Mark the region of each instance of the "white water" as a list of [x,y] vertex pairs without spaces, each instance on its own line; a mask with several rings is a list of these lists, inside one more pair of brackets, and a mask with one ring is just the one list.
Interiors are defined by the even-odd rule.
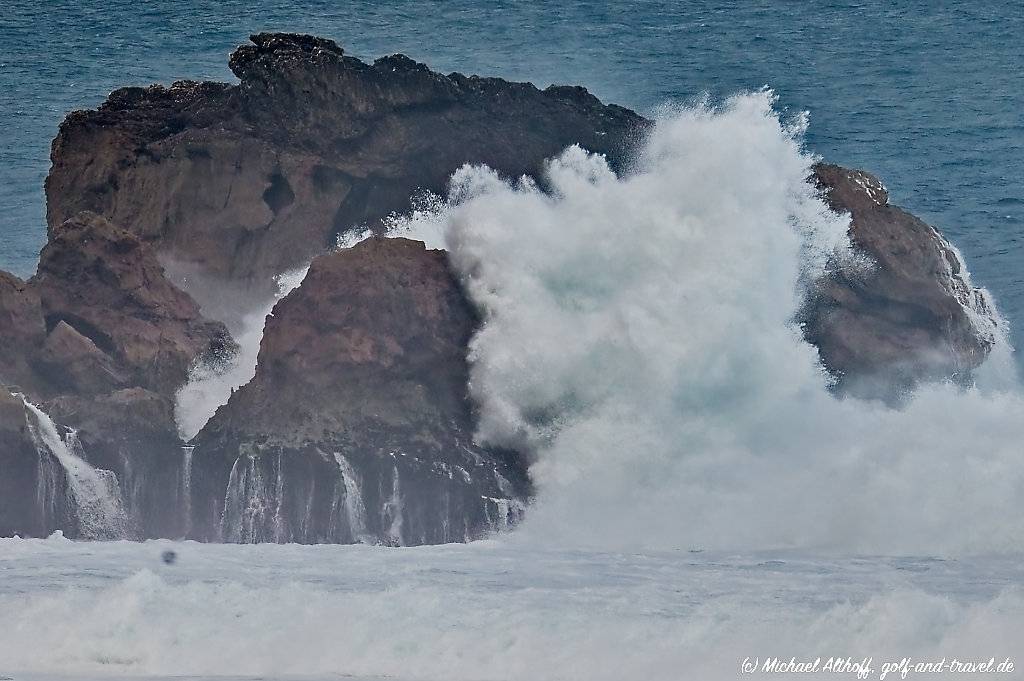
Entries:
[[183,458],[182,467],[181,490],[181,514],[184,520],[184,524],[185,528],[184,533],[186,537],[191,529],[191,494],[192,468],[193,456],[195,447],[186,445],[181,447]]
[[[770,92],[736,96],[719,111],[700,106],[662,119],[631,174],[617,179],[603,159],[573,147],[548,165],[551,197],[524,180],[510,185],[486,168],[462,168],[453,178],[448,202],[394,223],[394,231],[446,246],[486,322],[471,343],[471,393],[483,412],[478,438],[491,444],[527,446],[537,456],[532,472],[540,493],[517,537],[551,545],[741,549],[795,547],[896,554],[919,552],[931,555],[1022,550],[1024,543],[1024,403],[1016,387],[1006,392],[941,385],[924,387],[903,411],[831,396],[815,350],[791,323],[806,283],[830,256],[850,258],[845,217],[830,213],[806,181],[813,159],[801,149],[802,120],[785,126],[772,110]],[[1005,364],[989,371],[1009,374]]]
[[247,314],[236,314],[238,319],[230,330],[239,347],[238,351],[228,359],[208,359],[198,362],[191,368],[188,382],[179,389],[176,395],[175,416],[180,436],[187,442],[197,435],[221,405],[226,404],[233,391],[249,382],[255,374],[259,350],[266,321],[277,302],[300,284],[309,268],[303,267],[276,276],[277,294],[270,300],[259,304],[253,311]]
[[[69,496],[79,528],[79,534],[86,539],[108,539],[123,538],[128,535],[128,524],[121,501],[117,478],[111,472],[97,470],[75,453],[74,433],[69,434],[66,440],[60,436],[52,419],[43,411],[22,397],[27,412],[29,428],[41,456],[51,456],[57,460],[65,474]],[[39,501],[52,506],[52,496],[55,492],[56,485],[54,480],[48,480],[47,485],[50,498]]]
[[[725,553],[650,552],[638,554],[539,549],[494,542],[412,548],[354,546],[203,545],[190,542],[104,543],[0,539],[0,674],[22,679],[24,670],[43,676],[180,675],[266,678],[374,678],[461,681],[521,680],[658,681],[735,679],[744,656],[875,656],[875,680],[883,658],[949,656],[1020,659],[1024,596],[1014,585],[1024,580],[1021,557],[957,561],[904,558],[836,558],[803,552]],[[175,565],[163,565],[159,555],[170,548],[179,554]],[[853,679],[853,675],[815,677]]]
[[[601,159],[571,149],[550,165],[551,197],[522,182],[510,186],[485,169],[466,168],[455,176],[451,199],[394,227],[448,247],[487,323],[472,345],[472,393],[483,411],[482,440],[530,446],[539,495],[522,528],[495,541],[410,549],[357,546],[259,546],[0,540],[0,675],[60,676],[161,675],[474,680],[735,679],[743,657],[872,656],[876,680],[884,662],[902,657],[996,659],[1019,655],[1024,634],[1024,456],[1024,404],[1016,392],[934,386],[922,390],[903,410],[832,398],[815,354],[790,324],[805,282],[831,252],[845,253],[844,220],[827,212],[804,181],[810,160],[800,149],[799,130],[780,125],[764,93],[737,98],[721,111],[694,109],[665,118],[630,177],[616,179]],[[244,533],[246,514],[272,512],[263,480],[240,461],[226,500]],[[180,553],[174,567],[158,562],[168,547]]]
[[[374,543],[372,537],[366,533],[366,514],[365,505],[362,497],[361,484],[358,475],[345,456],[336,452],[332,455],[340,470],[343,493],[343,503],[349,528],[354,539],[361,543]],[[337,498],[333,506],[338,507]],[[336,507],[333,511],[338,511]]]
[[381,512],[381,517],[384,525],[388,527],[389,544],[393,546],[401,546],[403,542],[402,537],[403,515],[403,504],[401,492],[399,472],[396,465],[393,469],[391,497],[384,502]]

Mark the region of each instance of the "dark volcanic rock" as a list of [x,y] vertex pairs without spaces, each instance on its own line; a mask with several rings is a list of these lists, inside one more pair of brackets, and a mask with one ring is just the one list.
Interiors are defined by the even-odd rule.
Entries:
[[[408,544],[463,540],[514,521],[529,489],[523,464],[514,454],[478,448],[472,444],[473,422],[467,397],[466,345],[476,325],[475,314],[449,270],[444,251],[427,251],[422,243],[403,239],[368,239],[357,246],[315,259],[303,284],[275,306],[265,330],[255,379],[237,391],[196,439],[196,471],[204,471],[193,487],[202,498],[193,504],[200,516],[194,526],[214,533],[223,516],[223,539],[234,540],[350,541],[369,536],[381,541]],[[353,479],[360,480],[359,513],[353,513]],[[215,479],[223,483],[204,494],[200,488]]]
[[807,339],[818,347],[824,364],[839,377],[842,391],[855,395],[893,399],[922,381],[951,378],[965,382],[986,357],[995,341],[997,319],[984,292],[971,286],[958,254],[935,229],[902,209],[889,205],[887,191],[878,179],[867,173],[824,164],[815,167],[815,179],[823,189],[830,208],[851,214],[850,236],[855,247],[872,261],[870,268],[835,268],[817,286],[816,294],[803,314]]
[[46,533],[45,520],[36,501],[36,492],[38,485],[38,454],[27,427],[24,404],[21,399],[0,387],[0,536],[38,536]]
[[[651,122],[623,108],[604,105],[581,87],[548,87],[436,72],[399,54],[364,64],[327,39],[285,34],[259,34],[229,58],[238,85],[189,82],[116,90],[98,110],[70,113],[54,141],[47,190],[49,237],[36,275],[28,283],[0,272],[0,384],[17,387],[50,414],[62,434],[93,467],[114,473],[133,536],[189,536],[203,540],[422,543],[465,540],[516,521],[531,490],[520,456],[473,445],[474,418],[467,400],[467,344],[478,321],[447,266],[445,254],[413,241],[369,239],[353,248],[330,252],[338,235],[408,209],[418,188],[442,193],[451,173],[466,162],[485,163],[507,176],[536,175],[545,160],[574,143],[603,154],[619,169]],[[852,214],[851,238],[873,267],[833,266],[801,313],[805,332],[846,394],[891,398],[922,380],[968,378],[995,342],[995,318],[982,292],[972,287],[954,250],[934,229],[889,203],[883,186],[868,174],[821,164],[814,173],[832,208]],[[255,379],[236,391],[191,444],[180,441],[173,418],[174,396],[197,357],[226,355],[235,347],[222,324],[204,317],[194,299],[171,283],[161,261],[222,321],[244,322],[251,308],[229,309],[242,292],[258,299],[270,289],[270,277],[316,257],[303,284],[277,304],[266,326]],[[0,389],[0,534],[75,531],[75,511],[62,472],[21,399]]]
[[[0,327],[0,383],[23,392],[56,422],[59,435],[67,427],[73,428],[74,451],[96,469],[115,473],[129,521],[129,536],[182,536],[186,527],[186,515],[173,509],[183,509],[184,456],[173,415],[174,392],[186,379],[190,363],[206,353],[229,353],[235,345],[221,323],[204,319],[190,297],[170,284],[151,250],[135,236],[85,212],[67,221],[44,248],[37,273],[27,284],[0,272],[0,314],[11,324]],[[0,515],[12,533],[47,534],[58,528],[74,538],[78,530],[74,500],[67,493],[69,482],[57,456],[26,424],[26,411],[20,398],[13,398],[0,440],[1,483],[12,487],[0,496]]]
[[174,419],[172,398],[138,387],[132,387],[97,396],[87,397],[63,395],[47,403],[47,412],[58,423],[73,424],[84,455],[92,466],[117,474],[122,503],[130,524],[129,530],[134,536],[180,538],[187,532],[186,459]]
[[[200,354],[229,352],[234,346],[223,324],[204,319],[194,301],[167,280],[153,252],[136,237],[91,213],[82,213],[65,222],[43,249],[37,273],[30,282],[40,299],[49,335],[39,362],[60,390],[85,393],[118,387],[139,386],[169,395],[185,381],[190,363]],[[62,385],[59,375],[61,366],[67,367]]]
[[582,88],[552,87],[542,91],[529,84],[454,74],[443,76],[400,54],[368,64],[348,56],[331,40],[289,34],[259,34],[230,56],[230,66],[241,81],[237,86],[190,82],[115,91],[98,110],[69,114],[52,146],[53,167],[47,180],[48,224],[53,235],[64,221],[82,209],[101,214],[177,259],[202,266],[207,272],[236,279],[265,278],[303,262],[331,246],[339,233],[409,208],[411,193],[420,188],[441,192],[453,170],[467,162],[485,163],[510,177],[537,171],[545,159],[575,142],[618,161],[645,119],[621,107],[604,105]]
[[39,295],[25,282],[6,272],[0,271],[0,382],[28,389],[36,387],[37,379],[29,363],[32,355],[44,342],[46,331]]

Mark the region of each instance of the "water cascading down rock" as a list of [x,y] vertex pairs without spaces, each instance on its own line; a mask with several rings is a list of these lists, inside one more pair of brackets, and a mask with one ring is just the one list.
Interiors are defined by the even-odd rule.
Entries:
[[[186,82],[116,90],[97,110],[69,113],[52,145],[52,168],[46,182],[48,235],[37,274],[27,282],[0,271],[0,385],[0,488],[0,534],[44,535],[58,529],[82,538],[186,536],[209,541],[372,542],[394,544],[464,541],[516,523],[531,492],[524,455],[474,445],[474,417],[467,399],[467,344],[479,322],[440,252],[406,240],[371,240],[337,251],[338,238],[381,227],[390,213],[410,210],[420,189],[442,194],[451,173],[465,163],[485,163],[507,177],[538,176],[545,161],[572,143],[606,155],[614,169],[627,168],[630,152],[654,123],[624,108],[603,104],[581,87],[548,87],[433,71],[401,54],[364,64],[327,39],[287,34],[257,34],[229,58],[238,84]],[[816,283],[799,320],[842,392],[896,403],[920,381],[953,378],[965,384],[996,342],[999,321],[983,293],[972,286],[956,253],[933,228],[889,204],[880,182],[866,174],[822,164],[814,175],[834,210],[851,213],[851,238],[872,267],[834,272]],[[304,265],[314,259],[304,282],[276,305],[267,320],[254,378],[236,390],[192,440],[181,440],[174,402],[195,367],[230,365],[238,349],[228,331],[245,311],[264,310],[274,301],[276,275]],[[210,294],[227,290],[239,297],[225,302]]]
[[[194,527],[209,528],[202,538],[235,541],[348,542],[371,537],[394,544],[464,541],[516,522],[530,487],[516,453],[484,449],[473,444],[473,421],[466,389],[468,375],[466,348],[476,323],[474,312],[448,268],[445,252],[427,250],[420,241],[371,238],[351,248],[314,259],[302,285],[276,305],[266,324],[255,379],[235,392],[194,441]],[[204,489],[210,482],[226,479],[228,488],[221,498],[216,487]]]

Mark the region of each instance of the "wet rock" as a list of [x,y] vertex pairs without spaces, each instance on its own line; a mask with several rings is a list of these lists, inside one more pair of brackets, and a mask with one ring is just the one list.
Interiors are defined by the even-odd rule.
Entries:
[[38,487],[38,454],[27,427],[23,400],[0,387],[0,536],[42,536],[46,531],[42,515],[38,507],[36,491]]
[[[474,416],[467,398],[467,344],[479,321],[441,253],[404,239],[368,241],[331,253],[337,236],[409,208],[418,189],[442,192],[452,171],[465,163],[486,163],[508,177],[536,173],[545,160],[575,142],[623,167],[634,143],[652,123],[631,111],[602,103],[583,88],[524,84],[460,74],[441,75],[400,54],[364,64],[330,40],[289,34],[259,34],[229,58],[238,85],[191,82],[116,90],[98,110],[70,113],[54,141],[47,190],[49,238],[36,276],[27,282],[0,272],[0,383],[18,386],[62,425],[73,427],[83,456],[95,467],[115,473],[135,536],[241,541],[424,543],[465,540],[516,522],[531,491],[525,463],[517,454],[473,445]],[[954,249],[933,228],[889,203],[885,188],[869,174],[822,164],[813,172],[832,208],[852,214],[851,238],[872,267],[833,266],[800,314],[806,334],[846,394],[894,400],[921,381],[950,378],[966,382],[994,344],[994,315],[981,291],[972,286]],[[198,293],[211,282],[269,300],[270,276],[316,257],[303,284],[278,303],[267,323],[255,378],[234,393],[192,443],[181,442],[173,418],[174,395],[197,357],[228,355],[234,346],[222,323],[211,321],[174,281]],[[21,400],[0,389],[0,533],[45,534],[60,526],[73,533],[58,472],[32,441]],[[219,310],[220,320],[246,311]],[[39,506],[39,488],[53,504]]]
[[[183,455],[172,410],[175,391],[186,379],[190,364],[206,354],[232,352],[234,345],[222,324],[205,319],[191,298],[168,282],[153,252],[131,234],[94,215],[85,212],[65,222],[43,250],[37,274],[27,283],[5,275],[0,278],[0,310],[12,323],[0,331],[4,336],[0,381],[22,392],[53,419],[60,429],[73,428],[78,447],[74,452],[95,468],[115,474],[130,522],[126,536],[183,536],[188,518],[172,509],[183,507]],[[66,494],[66,473],[35,437],[27,440],[19,433],[0,443],[1,476],[16,487],[0,498],[1,516],[19,504],[30,510],[31,523],[19,522],[20,533],[44,536],[61,527],[69,537],[77,537],[78,525]],[[19,397],[20,419],[26,420]]]
[[936,230],[908,212],[889,204],[887,191],[878,179],[867,173],[826,164],[817,165],[814,176],[832,209],[851,214],[850,236],[855,248],[869,259],[868,267],[833,267],[828,276],[817,283],[815,294],[802,315],[808,340],[818,347],[824,364],[838,377],[840,391],[857,396],[897,400],[920,382],[949,379],[969,383],[972,371],[983,362],[996,341],[998,319],[984,292],[972,285],[958,253]]
[[174,419],[172,398],[136,386],[94,396],[62,395],[46,403],[46,411],[56,422],[73,426],[83,454],[94,467],[115,473],[119,484],[122,504],[130,523],[129,531],[135,536],[180,538],[186,533],[188,524],[185,496],[187,485],[184,454]]
[[[341,541],[365,540],[409,544],[461,541],[513,523],[530,490],[523,461],[513,453],[480,448],[472,443],[473,420],[466,390],[468,375],[466,348],[478,319],[449,269],[445,253],[408,239],[373,239],[314,260],[302,285],[278,303],[267,323],[255,378],[236,392],[196,439],[196,465],[204,483],[219,481],[193,504],[203,517],[195,524],[228,540]],[[362,512],[352,511],[355,492]],[[254,508],[268,509],[255,516],[247,511]]]
[[34,291],[39,296],[47,329],[55,339],[47,339],[43,360],[54,359],[56,353],[65,352],[78,376],[67,375],[68,388],[84,380],[84,387],[135,385],[170,395],[186,380],[189,365],[201,354],[231,352],[234,344],[223,324],[204,319],[194,301],[168,281],[154,253],[135,236],[94,214],[82,213],[64,222],[42,250],[37,274],[30,280]]

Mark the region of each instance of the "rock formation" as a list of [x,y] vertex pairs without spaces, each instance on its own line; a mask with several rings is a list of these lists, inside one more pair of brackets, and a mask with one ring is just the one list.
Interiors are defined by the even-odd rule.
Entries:
[[[185,520],[168,516],[167,509],[179,505],[181,451],[172,412],[175,389],[186,380],[189,366],[201,356],[232,353],[234,344],[222,323],[202,318],[196,303],[167,280],[154,252],[130,233],[93,214],[82,213],[61,224],[41,253],[37,274],[25,283],[3,273],[0,277],[0,312],[12,322],[4,331],[0,380],[9,388],[0,392],[9,401],[12,390],[23,392],[33,403],[42,404],[55,421],[75,429],[75,441],[92,465],[116,474],[126,506],[136,523],[130,532],[149,536],[173,534]],[[32,421],[19,398],[8,414],[9,433],[20,418],[22,436],[17,446],[0,448],[4,472],[18,470],[36,483],[19,487],[3,503],[22,507],[0,531],[12,532],[21,527],[38,527],[42,533],[67,526],[67,511],[47,514],[44,520],[23,515],[45,496],[64,504],[68,493],[66,479],[55,480],[51,491],[39,486],[51,463],[46,444],[32,434]]]
[[39,487],[37,450],[29,432],[24,405],[21,399],[0,388],[0,536],[40,536],[53,529],[45,527],[43,516],[38,504],[36,491]]
[[[190,82],[116,90],[99,109],[69,114],[52,146],[53,167],[46,183],[49,236],[37,274],[27,282],[0,272],[0,395],[0,534],[80,531],[67,456],[88,459],[92,490],[106,484],[129,537],[194,537],[202,540],[415,543],[467,540],[516,521],[531,490],[522,455],[473,444],[474,418],[467,397],[466,346],[478,320],[447,267],[445,254],[404,239],[374,239],[334,252],[337,237],[408,209],[417,189],[443,192],[450,173],[466,162],[486,163],[508,177],[536,173],[546,159],[573,143],[604,154],[619,169],[651,122],[624,108],[603,104],[582,88],[535,86],[460,74],[440,75],[400,54],[364,64],[327,39],[284,34],[258,34],[229,58],[238,85]],[[854,270],[837,264],[816,286],[800,320],[843,392],[890,399],[919,381],[952,377],[966,382],[994,343],[994,318],[981,292],[971,287],[956,253],[933,228],[889,204],[883,186],[868,174],[821,164],[814,174],[832,208],[852,215],[851,237],[873,266]],[[237,390],[192,442],[180,440],[174,419],[174,396],[196,361],[229,358],[236,347],[225,327],[238,313],[203,298],[213,286],[248,292],[268,305],[272,276],[315,257],[303,284],[276,304],[266,326],[254,379]],[[45,408],[45,420],[13,392]]]
[[513,523],[530,488],[515,453],[486,450],[472,444],[473,425],[467,393],[467,345],[476,324],[474,312],[448,268],[446,254],[405,239],[369,239],[354,247],[314,259],[303,284],[276,305],[264,332],[256,377],[236,392],[195,440],[193,508],[197,510],[196,528],[215,528],[206,538],[323,542],[354,541],[366,535],[401,544],[461,541]]
[[995,312],[983,291],[972,286],[959,254],[935,229],[902,209],[889,205],[887,191],[878,179],[867,173],[821,163],[815,170],[815,179],[823,189],[830,208],[851,215],[850,236],[855,247],[870,259],[869,268],[835,268],[819,283],[803,314],[807,339],[817,347],[826,366],[838,376],[840,389],[852,395],[897,399],[920,381],[947,379],[969,382],[971,371],[980,365],[997,339]]
[[7,385],[33,387],[37,380],[30,364],[30,354],[42,346],[47,335],[40,300],[37,292],[25,282],[10,274],[0,271],[0,367],[3,371],[2,379]]
[[[189,366],[197,354],[230,352],[232,340],[222,324],[203,319],[195,302],[167,280],[153,250],[131,234],[90,213],[80,213],[57,227],[41,253],[39,267],[31,282],[40,299],[46,325],[51,332],[43,349],[62,366],[64,349],[71,366],[80,366],[89,378],[66,387],[77,393],[97,392],[116,387],[140,386],[170,395],[186,379]],[[75,378],[74,373],[57,370],[50,373],[56,381]]]
[[[387,258],[388,269],[360,270],[363,284],[391,298],[364,297],[366,304],[394,303],[392,318],[377,316],[363,332],[366,343],[399,343],[410,365],[329,361],[337,336],[288,348],[289,331],[272,323],[255,382],[238,393],[191,446],[179,441],[173,420],[173,396],[191,364],[204,354],[230,355],[231,343],[222,326],[203,318],[194,301],[169,282],[160,263],[258,296],[269,291],[271,276],[331,249],[339,233],[376,224],[390,213],[405,210],[417,189],[443,191],[450,173],[465,162],[486,163],[512,177],[537,171],[545,159],[576,142],[620,162],[646,120],[623,108],[604,105],[582,88],[535,86],[456,74],[442,76],[399,54],[365,65],[330,41],[306,36],[260,34],[230,57],[239,85],[188,82],[115,91],[98,110],[70,113],[54,141],[46,188],[50,239],[34,280],[0,279],[0,313],[13,319],[0,359],[0,381],[21,387],[60,423],[76,428],[75,438],[93,464],[117,473],[126,507],[143,536],[192,534],[204,538],[411,542],[461,540],[512,520],[528,489],[522,464],[511,453],[488,452],[472,446],[472,424],[465,396],[464,346],[474,317],[437,253],[405,249]],[[263,503],[253,484],[256,475],[288,480],[287,522],[235,522],[232,489],[247,503]],[[308,284],[290,305],[318,309],[319,323],[352,321],[320,300],[318,272],[349,287],[351,259],[333,267],[318,264]],[[359,479],[366,527],[351,528],[351,518],[322,504],[355,504],[351,479]],[[437,289],[432,293],[401,274],[403,260]],[[315,405],[314,397],[351,395],[331,411]],[[274,408],[270,391],[293,397],[291,409]],[[419,304],[403,309],[402,292],[423,296]],[[317,526],[300,519],[302,507],[315,511]],[[303,382],[314,365],[322,386]],[[309,484],[321,485],[315,500],[303,498]],[[346,304],[347,294],[327,296],[332,306]],[[277,471],[248,468],[252,459]],[[160,518],[159,505],[179,509]],[[399,428],[397,405],[408,409]],[[452,325],[442,331],[435,313]]]
[[80,210],[91,210],[130,230],[168,255],[230,279],[265,279],[302,263],[333,245],[339,234],[360,225],[372,226],[393,211],[405,211],[417,188],[442,192],[451,173],[465,162],[485,163],[511,177],[536,171],[543,161],[574,142],[619,160],[645,119],[621,107],[604,105],[582,88],[552,87],[542,91],[527,83],[511,83],[498,79],[439,74],[400,54],[368,64],[348,56],[331,40],[289,34],[258,34],[231,55],[230,66],[241,82],[237,85],[179,82],[170,87],[126,88],[113,92],[100,109],[69,114],[52,145],[53,167],[46,183],[50,232]]

